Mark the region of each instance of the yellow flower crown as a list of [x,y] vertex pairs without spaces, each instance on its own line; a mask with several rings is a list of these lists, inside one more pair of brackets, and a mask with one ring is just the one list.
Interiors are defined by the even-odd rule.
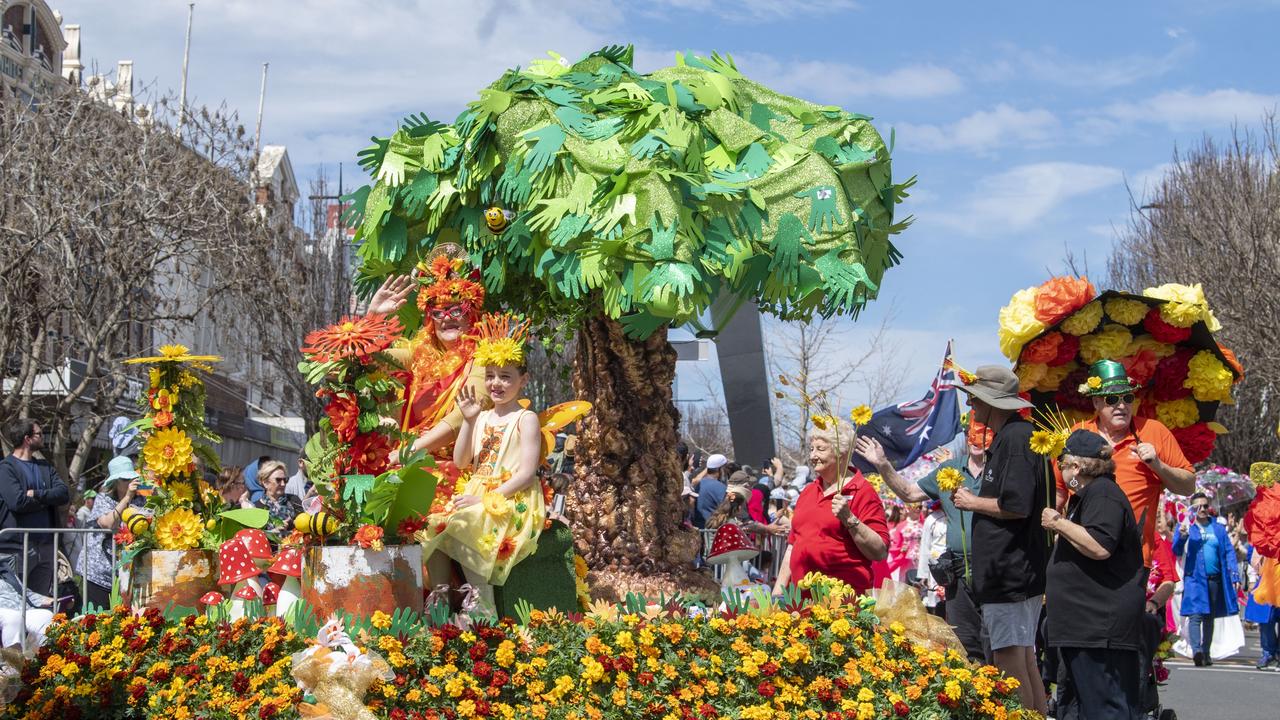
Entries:
[[474,354],[474,362],[482,366],[501,366],[508,365],[523,366],[525,362],[524,345],[528,338],[529,322],[509,313],[488,313],[475,323],[471,337],[477,342]]

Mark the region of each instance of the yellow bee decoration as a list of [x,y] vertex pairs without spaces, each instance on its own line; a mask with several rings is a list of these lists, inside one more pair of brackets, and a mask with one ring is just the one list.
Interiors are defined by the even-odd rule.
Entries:
[[488,228],[493,234],[498,235],[502,234],[510,225],[516,214],[512,212],[496,206],[487,209],[484,214],[485,223]]
[[322,537],[331,534],[337,530],[339,524],[338,520],[329,513],[321,511],[316,513],[302,513],[297,516],[294,523],[296,530],[305,534]]
[[122,524],[135,536],[139,536],[144,534],[150,529],[151,521],[150,516],[134,508],[126,508],[121,515]]

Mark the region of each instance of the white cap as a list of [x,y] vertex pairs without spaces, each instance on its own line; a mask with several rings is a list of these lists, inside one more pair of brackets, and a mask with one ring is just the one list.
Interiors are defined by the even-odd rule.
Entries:
[[718,469],[726,465],[728,461],[725,455],[716,453],[709,456],[706,463],[706,467],[711,470]]

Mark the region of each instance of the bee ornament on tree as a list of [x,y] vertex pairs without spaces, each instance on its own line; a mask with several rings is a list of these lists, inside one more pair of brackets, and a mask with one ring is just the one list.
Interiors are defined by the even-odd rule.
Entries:
[[515,213],[496,206],[492,206],[487,209],[484,214],[485,223],[488,228],[493,234],[498,235],[502,234],[508,228],[515,216]]

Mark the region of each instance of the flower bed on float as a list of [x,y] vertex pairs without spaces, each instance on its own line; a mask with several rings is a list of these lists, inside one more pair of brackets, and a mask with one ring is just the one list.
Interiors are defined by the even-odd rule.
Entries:
[[[970,667],[961,654],[913,642],[901,622],[881,624],[869,598],[842,600],[847,589],[833,583],[813,590],[814,599],[754,609],[691,613],[678,604],[648,605],[633,595],[624,606],[598,603],[585,615],[527,611],[521,623],[393,617],[378,613],[349,627],[353,641],[388,664],[392,680],[373,683],[364,704],[374,717],[401,720],[472,718],[686,719],[739,718],[1013,718],[1028,717],[1017,701],[1016,681],[1002,677],[994,667]],[[250,719],[297,718],[306,699],[291,677],[291,658],[309,643],[277,618],[214,622],[204,616],[167,619],[154,609],[137,617],[120,608],[112,613],[58,621],[50,628],[48,642],[22,672],[24,687],[0,717],[39,720],[91,718]]]

